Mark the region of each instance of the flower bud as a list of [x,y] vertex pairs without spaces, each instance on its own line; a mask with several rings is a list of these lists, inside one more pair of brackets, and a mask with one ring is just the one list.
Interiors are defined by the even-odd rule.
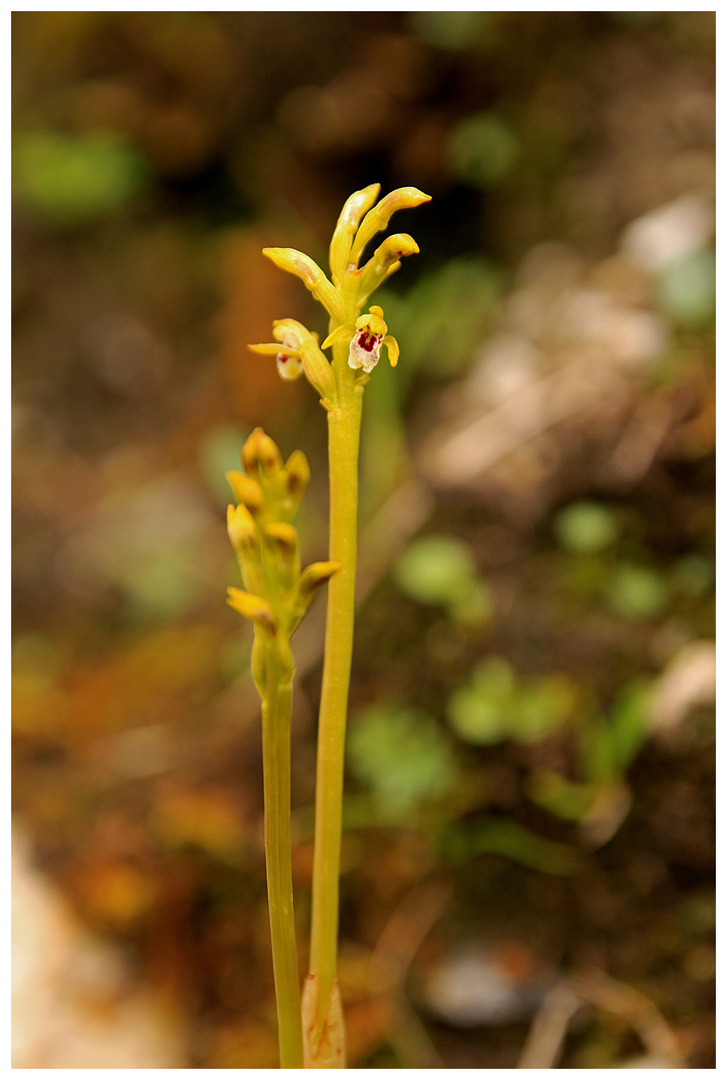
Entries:
[[236,611],[273,634],[277,632],[277,621],[272,606],[262,598],[234,587],[228,587],[227,603]]
[[266,539],[272,542],[280,551],[286,559],[292,558],[296,555],[298,546],[298,538],[296,529],[290,524],[283,522],[276,522],[265,526],[263,531]]
[[300,576],[297,589],[299,601],[304,605],[304,612],[308,608],[318,589],[336,573],[342,569],[342,564],[337,562],[318,562],[308,566]]
[[290,497],[299,503],[307,489],[310,479],[310,468],[305,454],[299,450],[295,450],[291,454],[284,467],[285,480],[287,491]]
[[264,506],[265,498],[261,485],[254,479],[239,471],[231,470],[226,473],[226,477],[239,503],[244,505],[254,515],[260,514]]
[[262,428],[258,427],[251,434],[242,449],[242,462],[248,474],[254,474],[259,468],[265,476],[271,479],[282,469],[282,457],[277,446],[271,438],[265,434]]
[[257,548],[257,533],[255,524],[250,513],[245,506],[241,504],[236,507],[229,505],[227,512],[227,529],[229,538],[236,553],[240,556],[246,555]]

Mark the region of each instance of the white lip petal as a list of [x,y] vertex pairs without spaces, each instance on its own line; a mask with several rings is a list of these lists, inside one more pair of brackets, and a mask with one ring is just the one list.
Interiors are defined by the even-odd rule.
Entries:
[[296,356],[288,356],[283,353],[279,353],[276,358],[278,372],[283,380],[290,381],[297,379],[302,374],[303,366],[300,358]]
[[[362,369],[369,374],[377,364],[379,360],[382,339],[377,335],[373,335],[364,330],[359,330],[352,340],[349,352],[349,366],[354,369]],[[361,344],[362,340],[366,344]]]

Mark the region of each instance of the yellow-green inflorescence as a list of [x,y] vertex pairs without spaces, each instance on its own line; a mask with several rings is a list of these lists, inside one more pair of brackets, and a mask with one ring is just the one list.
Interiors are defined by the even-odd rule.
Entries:
[[323,350],[336,345],[345,345],[348,367],[357,372],[357,383],[362,386],[378,362],[382,345],[386,347],[391,366],[397,366],[399,348],[395,338],[389,334],[382,309],[374,304],[362,312],[373,292],[400,268],[402,258],[418,252],[418,245],[409,234],[397,234],[384,239],[364,266],[359,265],[365,246],[381,231],[386,229],[393,214],[398,210],[415,207],[429,200],[429,196],[413,187],[398,188],[375,204],[381,185],[375,184],[354,193],[345,203],[334,232],[330,248],[330,279],[312,259],[297,250],[286,248],[267,248],[262,252],[279,267],[299,277],[330,316],[329,334],[320,346],[318,336],[292,318],[274,322],[273,336],[276,342],[249,346],[254,352],[276,356],[279,373],[285,379],[294,379],[304,374],[316,390],[327,410],[336,406],[341,393],[342,373],[336,363],[330,364]]
[[228,587],[228,604],[254,623],[253,676],[263,698],[272,673],[268,669],[272,664],[276,675],[291,674],[294,664],[289,640],[310,605],[316,591],[340,566],[334,562],[317,562],[301,571],[297,531],[292,524],[310,479],[309,463],[301,450],[294,451],[284,465],[280,451],[272,439],[258,427],[246,441],[241,457],[245,472],[231,471],[226,475],[238,503],[228,507],[227,522],[228,534],[238,560],[245,590]]

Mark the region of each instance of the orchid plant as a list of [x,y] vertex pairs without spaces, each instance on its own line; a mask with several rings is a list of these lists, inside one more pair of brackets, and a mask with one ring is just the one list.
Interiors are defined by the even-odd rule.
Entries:
[[[377,202],[381,185],[374,184],[352,194],[342,209],[330,246],[330,279],[311,258],[292,248],[266,248],[262,252],[279,267],[299,277],[329,315],[329,335],[323,340],[290,317],[273,323],[273,343],[249,346],[254,352],[275,357],[278,371],[285,381],[304,375],[318,394],[328,417],[330,506],[329,561],[300,570],[297,535],[291,523],[309,478],[304,455],[296,450],[284,467],[278,447],[257,428],[241,452],[245,471],[228,476],[239,504],[228,511],[228,531],[241,565],[245,590],[230,589],[229,604],[255,624],[252,670],[262,700],[266,859],[281,1067],[345,1067],[343,1015],[337,981],[337,951],[344,754],[348,696],[353,640],[357,538],[359,437],[364,389],[384,347],[393,368],[398,363],[399,346],[387,328],[382,307],[367,304],[374,291],[400,268],[402,258],[420,250],[411,236],[399,233],[384,240],[363,267],[359,265],[366,246],[386,227],[395,211],[427,203],[430,197],[413,187],[399,188]],[[329,581],[318,740],[310,966],[300,1004],[290,861],[290,727],[293,662],[290,639],[319,584]],[[331,362],[323,352],[331,348]]]

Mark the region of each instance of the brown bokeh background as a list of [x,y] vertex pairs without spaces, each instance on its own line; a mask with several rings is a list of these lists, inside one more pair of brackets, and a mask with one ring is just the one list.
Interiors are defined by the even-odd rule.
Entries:
[[[270,340],[271,320],[290,315],[325,333],[323,316],[300,284],[261,258],[263,245],[297,246],[324,264],[331,231],[346,195],[368,183],[424,188],[432,202],[393,221],[421,245],[379,298],[403,352],[398,369],[377,369],[367,389],[362,454],[360,601],[353,672],[341,928],[341,974],[353,1067],[514,1067],[526,1046],[530,1065],[713,1064],[714,302],[714,17],[712,13],[260,12],[35,12],[13,14],[14,336],[13,620],[15,1064],[21,1067],[275,1067],[277,1058],[264,877],[258,702],[247,669],[251,634],[223,600],[238,575],[224,529],[225,473],[254,425],[309,456],[314,477],[299,522],[305,558],[326,557],[325,416],[304,380],[288,385],[247,343]],[[302,970],[305,966],[323,600],[298,632],[294,751],[294,866]]]

